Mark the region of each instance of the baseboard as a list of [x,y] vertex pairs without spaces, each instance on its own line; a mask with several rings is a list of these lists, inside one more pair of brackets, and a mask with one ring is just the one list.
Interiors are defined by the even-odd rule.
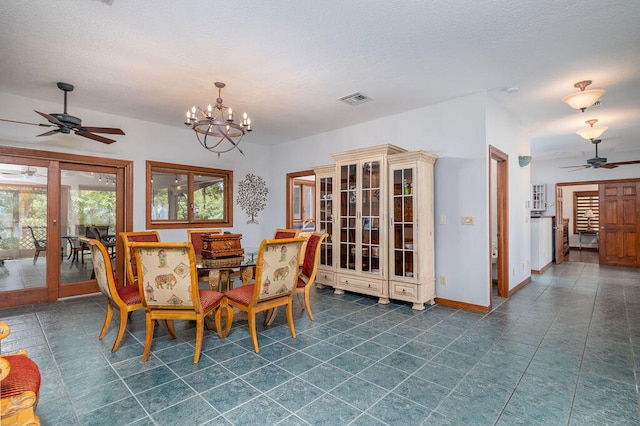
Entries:
[[531,270],[531,273],[534,274],[540,274],[544,273],[547,269],[551,267],[553,262],[549,262],[549,263],[539,270]]
[[488,313],[490,311],[490,307],[488,307],[456,301],[451,300],[447,299],[437,298],[436,297],[435,302],[442,305],[454,308],[463,309],[484,313]]
[[510,289],[508,293],[508,297],[510,297],[520,290],[520,289],[524,288],[524,286],[531,282],[531,276],[528,277],[516,286],[514,288]]

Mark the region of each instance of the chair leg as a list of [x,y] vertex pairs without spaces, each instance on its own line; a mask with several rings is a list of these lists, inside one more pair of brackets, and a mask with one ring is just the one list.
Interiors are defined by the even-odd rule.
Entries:
[[254,311],[250,311],[252,312],[248,312],[248,324],[252,342],[254,350],[257,354],[259,351],[258,342],[257,338],[256,321],[256,315]]
[[154,326],[155,322],[151,318],[150,313],[146,313],[146,332],[145,345],[142,358],[142,362],[146,362],[148,359],[150,351],[154,330]]
[[112,352],[118,351],[117,350],[124,334],[128,318],[128,313],[125,309],[120,309],[120,322],[117,336],[115,340],[114,344],[112,348]]
[[99,339],[102,339],[105,335],[113,315],[113,307],[110,299],[107,299],[107,309],[104,323],[103,327],[99,336]]
[[197,364],[199,361],[202,343],[204,327],[204,317],[200,314],[196,319],[196,341],[194,359],[194,364]]
[[264,326],[268,326],[272,324],[274,321],[276,317],[278,309],[277,307],[265,311],[265,316],[263,324]]
[[163,324],[164,324],[167,330],[174,339],[177,338],[177,337],[174,326],[174,321],[172,320],[163,320]]
[[305,288],[304,295],[304,300],[307,312],[311,320],[314,321],[314,316],[313,316],[310,304],[310,287],[308,284]]
[[296,334],[293,319],[293,311],[292,307],[293,303],[291,298],[293,297],[289,298],[289,302],[286,307],[286,311],[287,319],[291,334],[292,338],[296,339]]
[[[233,308],[227,304],[225,304],[224,308],[226,311],[226,323],[223,338],[226,338],[229,334],[233,319],[234,313]],[[220,315],[221,317],[221,308],[216,312],[216,317],[217,323],[221,325],[221,323],[218,319],[217,316]]]

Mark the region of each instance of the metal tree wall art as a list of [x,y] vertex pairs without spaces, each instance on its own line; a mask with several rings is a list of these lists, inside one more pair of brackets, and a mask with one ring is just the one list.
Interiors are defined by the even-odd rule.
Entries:
[[244,180],[239,183],[238,197],[236,202],[250,218],[246,223],[259,223],[256,219],[257,215],[265,208],[267,199],[268,189],[263,178],[250,173],[246,175]]

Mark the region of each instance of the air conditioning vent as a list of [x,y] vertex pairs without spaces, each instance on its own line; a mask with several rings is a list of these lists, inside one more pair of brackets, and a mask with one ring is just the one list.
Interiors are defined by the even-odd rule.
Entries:
[[338,99],[352,106],[355,106],[371,101],[372,99],[361,93],[357,92],[340,98]]

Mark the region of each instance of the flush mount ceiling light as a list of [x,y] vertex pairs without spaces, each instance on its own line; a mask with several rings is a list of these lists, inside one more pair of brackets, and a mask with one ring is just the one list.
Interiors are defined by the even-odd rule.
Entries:
[[596,119],[586,120],[585,124],[589,124],[590,127],[584,128],[577,131],[576,133],[582,137],[588,140],[593,140],[599,138],[608,128],[608,126],[595,126],[593,125],[599,121]]
[[592,84],[592,80],[586,80],[574,84],[574,87],[579,88],[580,92],[573,93],[563,98],[562,101],[566,103],[573,108],[581,110],[583,113],[587,107],[588,108],[595,104],[607,91],[600,89],[585,90],[586,87]]
[[[219,155],[237,148],[241,154],[245,154],[238,146],[246,132],[251,132],[251,120],[245,112],[240,123],[234,122],[234,112],[232,108],[224,105],[221,96],[221,89],[225,87],[225,84],[221,82],[216,82],[215,85],[218,89],[219,93],[214,105],[209,104],[206,110],[198,107],[200,113],[198,118],[195,105],[187,112],[185,125],[190,126],[196,133],[197,139],[204,148]],[[226,140],[229,144],[223,144]]]

